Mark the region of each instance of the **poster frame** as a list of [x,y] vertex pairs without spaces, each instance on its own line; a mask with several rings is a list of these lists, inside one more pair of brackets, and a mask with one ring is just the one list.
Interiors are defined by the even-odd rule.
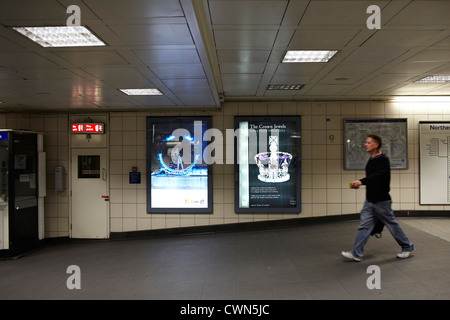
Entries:
[[153,131],[151,125],[153,123],[167,124],[169,127],[171,122],[180,122],[186,125],[199,121],[206,123],[206,129],[201,133],[204,144],[202,148],[202,156],[206,156],[203,152],[206,146],[207,142],[203,140],[203,136],[206,130],[210,129],[212,126],[212,116],[148,116],[146,119],[146,182],[146,197],[147,201],[146,206],[146,210],[147,214],[167,213],[190,214],[213,214],[213,167],[210,160],[202,158],[203,164],[207,169],[207,206],[203,208],[199,207],[187,207],[183,208],[177,207],[152,207],[151,195],[152,191],[152,165],[151,161],[152,153],[152,137]]
[[[298,214],[302,212],[301,183],[301,115],[270,116],[250,116],[240,115],[234,117],[235,134],[234,149],[234,168],[235,186],[234,190],[235,202],[235,213],[239,214],[250,213],[257,213],[278,214],[282,213],[289,214]],[[295,195],[296,202],[295,206],[289,207],[274,206],[266,207],[240,207],[240,195],[242,186],[240,180],[240,165],[238,160],[239,154],[239,141],[240,135],[238,130],[240,122],[275,122],[279,123],[284,122],[290,122],[295,124],[295,132],[291,132],[291,137],[296,138],[294,143],[289,150],[281,150],[284,151],[296,151],[293,158],[295,161],[295,170],[293,173],[289,167],[290,179],[295,179],[295,190],[291,193]],[[257,166],[256,164],[249,164],[248,166],[252,165]]]
[[[405,151],[404,152],[405,157],[404,162],[401,166],[396,166],[395,163],[396,163],[395,159],[391,158],[389,154],[385,153],[390,157],[391,163],[391,169],[405,170],[409,168],[409,162],[408,155],[409,157],[408,142],[408,118],[363,118],[359,119],[351,118],[343,118],[343,170],[364,170],[370,156],[371,155],[367,154],[367,159],[361,162],[357,167],[349,165],[349,152],[346,146],[347,140],[347,134],[349,130],[349,125],[355,125],[363,127],[368,123],[381,123],[389,125],[400,124],[404,125],[404,133],[401,137],[405,143],[404,144]],[[377,134],[381,136],[382,140],[384,138],[382,134],[378,132],[366,132],[369,134]],[[361,144],[361,148],[364,149],[364,140]],[[365,150],[362,151],[366,154]],[[383,147],[381,149],[383,152]]]
[[[423,135],[422,130],[422,125],[432,124],[433,125],[445,125],[450,127],[450,121],[419,121],[418,126],[419,142],[418,140],[419,152],[419,166],[418,164],[419,172],[419,205],[450,205],[450,196],[449,194],[446,202],[442,201],[437,202],[427,199],[424,195],[424,191],[426,190],[424,182],[426,180],[432,179],[428,185],[436,186],[436,180],[433,180],[433,177],[424,173],[422,167],[424,163],[424,156],[422,152]],[[449,165],[450,165],[449,160],[447,155],[447,175],[441,174],[446,176],[448,180],[447,183],[449,184],[450,180]],[[450,185],[447,185],[447,194],[449,191]]]

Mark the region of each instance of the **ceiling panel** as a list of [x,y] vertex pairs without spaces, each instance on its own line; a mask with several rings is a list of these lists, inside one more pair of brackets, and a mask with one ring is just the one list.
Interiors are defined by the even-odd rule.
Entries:
[[354,84],[360,81],[365,76],[361,75],[353,75],[343,74],[329,73],[321,79],[319,83],[321,84],[330,85],[345,85]]
[[275,75],[279,75],[277,76],[284,75],[294,76],[303,75],[301,76],[308,75],[314,75],[324,68],[326,64],[324,63],[305,63],[299,64],[291,63],[287,63],[285,64],[280,64],[277,69],[275,73]]
[[0,53],[0,66],[3,67],[15,69],[16,68],[20,68],[18,69],[24,68],[37,67],[41,68],[50,67],[54,67],[56,64],[46,58],[34,53],[30,52],[16,52],[14,53]]
[[295,32],[289,45],[289,49],[301,49],[318,50],[323,49],[327,50],[334,49],[343,49],[357,33],[359,31],[351,30],[306,30],[300,29]]
[[270,50],[252,50],[230,49],[223,50],[217,50],[217,53],[219,62],[238,62],[247,63],[252,62],[256,63],[261,62],[267,62],[271,52]]
[[142,60],[144,63],[151,64],[160,64],[177,63],[175,64],[183,63],[188,64],[193,63],[197,64],[201,62],[200,61],[197,51],[194,49],[190,49],[179,48],[175,49],[137,49],[133,50]]
[[[288,100],[385,99],[395,95],[448,95],[448,84],[430,85],[413,82],[430,74],[450,75],[450,1],[428,0],[247,0],[243,1],[225,0],[107,0],[17,0],[0,1],[0,110],[146,110],[150,108],[220,108],[220,96],[226,101],[259,101]],[[12,30],[11,26],[65,25],[68,17],[65,9],[70,5],[78,5],[81,10],[81,23],[107,43],[106,47],[84,48],[43,48]],[[285,52],[292,49],[315,50],[340,50],[328,63],[281,64]],[[163,96],[125,96],[118,88],[149,87],[160,89]],[[381,29],[368,29],[366,23],[369,16],[366,12],[369,5],[378,5],[381,9]],[[267,91],[267,84],[305,84],[301,91]]]
[[410,58],[409,61],[418,62],[427,62],[431,63],[436,62],[450,62],[450,55],[448,50],[443,48],[441,49],[426,49]]
[[329,84],[331,85],[317,85],[312,88],[305,93],[305,95],[309,96],[314,95],[312,96],[331,95],[339,95],[348,90],[351,88],[349,85],[341,85],[335,84],[337,85],[333,85]]
[[426,41],[428,40],[436,34],[436,31],[432,30],[384,30],[382,29],[378,31],[363,44],[363,48],[372,47],[376,47],[380,48],[389,47],[404,47],[409,48],[422,45]]
[[337,77],[341,77],[357,75],[369,75],[384,66],[380,63],[341,63],[334,68],[330,73],[332,75]]
[[336,1],[331,0],[329,1],[310,1],[301,21],[301,26],[309,26],[313,25],[318,26],[353,26],[358,28],[361,26],[365,26],[367,18],[366,10],[371,5],[378,5],[381,9],[390,1],[370,1],[358,0]]
[[434,47],[443,47],[450,48],[450,37],[448,37],[443,40],[435,44]]
[[236,95],[247,94],[250,92],[255,96],[260,81],[262,76],[258,74],[226,74],[222,76],[224,88],[224,94]]
[[111,65],[126,64],[127,62],[122,56],[115,51],[109,50],[82,51],[72,50],[74,51],[54,52],[54,54],[62,58],[66,61],[76,66],[81,66],[104,65]]
[[134,96],[129,99],[133,102],[135,103],[128,106],[133,107],[137,107],[142,106],[146,107],[151,106],[175,106],[176,104],[167,97],[165,96]]
[[287,5],[289,1],[221,1],[211,0],[213,1],[209,1],[209,6],[212,20],[215,25],[234,25],[238,24],[245,25],[280,25],[286,10]]
[[266,63],[245,63],[239,62],[241,63],[233,62],[224,62],[226,63],[221,63],[220,66],[221,73],[225,74],[230,73],[263,73],[264,70],[266,66]]
[[199,89],[209,89],[210,87],[208,82],[207,79],[193,79],[190,78],[186,79],[172,79],[164,80],[164,82],[167,86],[169,88],[174,91],[179,92],[184,92],[182,93],[188,92],[192,90]]
[[407,7],[397,14],[392,20],[387,23],[388,26],[421,26],[425,27],[441,25],[448,26],[449,22],[450,2],[446,0],[423,0],[419,1],[410,1]]
[[295,96],[299,95],[297,90],[265,90],[264,95],[264,97],[277,98],[284,97],[288,97],[291,99],[295,99]]
[[450,95],[450,85],[448,84],[446,85],[441,86],[438,88],[433,88],[427,91],[427,94],[432,95]]
[[132,25],[114,25],[110,26],[111,30],[121,39],[124,44],[133,46],[140,45],[192,45],[193,41],[187,24],[152,23],[154,24]]
[[411,95],[424,94],[429,91],[435,89],[442,87],[442,84],[431,84],[415,83],[411,83],[404,86],[397,86],[387,91],[388,94],[395,95]]
[[416,62],[406,61],[408,62],[403,62],[398,64],[390,69],[390,72],[398,74],[404,73],[417,75],[418,74],[422,74],[430,72],[435,69],[441,66],[443,62]]
[[66,7],[65,7],[57,1],[51,0],[29,1],[31,0],[17,0],[13,1],[2,1],[1,5],[0,16],[0,20],[4,21],[23,20],[39,20],[44,21],[56,19],[60,19],[65,16]]
[[352,88],[347,94],[371,94],[373,95],[381,92],[380,89],[385,88],[384,90],[386,90],[396,86],[411,78],[411,75],[407,75],[401,74],[402,75],[394,74],[383,74],[378,76],[377,76],[370,80],[361,84],[356,87]]
[[127,0],[125,5],[123,0],[96,0],[94,1],[88,1],[87,4],[101,19],[116,19],[139,18],[175,17],[183,17],[184,15],[182,8],[178,0],[154,0],[150,1],[146,0]]
[[0,46],[2,53],[11,52],[20,52],[23,48],[17,44],[5,38],[0,36]]
[[232,48],[237,48],[244,49],[253,48],[270,49],[273,45],[277,35],[278,31],[270,29],[264,30],[247,29],[243,30],[239,29],[220,29],[214,31],[215,41],[217,49]]
[[187,79],[194,78],[205,78],[205,75],[202,64],[158,64],[150,67],[160,79],[172,79],[189,78]]
[[387,63],[399,57],[403,54],[407,52],[407,49],[399,48],[380,48],[359,48],[355,50],[345,59],[344,63],[368,63],[366,64],[373,63]]
[[310,80],[311,82],[312,76],[303,76],[299,75],[297,76],[273,76],[270,81],[271,84],[302,84],[309,83]]
[[444,69],[443,67],[441,71],[434,72],[436,73],[434,74],[441,75],[449,75],[450,73],[450,63],[446,63],[448,64],[444,64]]

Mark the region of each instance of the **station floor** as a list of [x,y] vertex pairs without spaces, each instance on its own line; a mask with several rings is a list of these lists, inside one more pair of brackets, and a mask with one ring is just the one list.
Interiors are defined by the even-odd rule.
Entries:
[[[309,224],[283,228],[252,231],[201,234],[140,239],[93,241],[72,241],[51,244],[17,259],[0,261],[0,300],[7,300],[244,300],[443,300],[450,299],[450,218],[398,218],[400,223],[416,248],[414,255],[408,259],[402,260],[395,257],[401,250],[386,229],[381,239],[370,238],[365,251],[365,259],[361,262],[345,261],[339,252],[352,249],[358,221]],[[72,265],[79,266],[79,289],[68,289],[67,281],[74,273],[67,273],[67,268]],[[367,268],[372,265],[379,266],[380,289],[368,289],[367,280],[374,274]]]

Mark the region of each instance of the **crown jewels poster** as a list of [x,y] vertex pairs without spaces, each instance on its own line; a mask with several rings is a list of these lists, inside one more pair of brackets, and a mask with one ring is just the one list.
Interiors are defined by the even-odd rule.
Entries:
[[300,156],[301,146],[301,116],[288,116],[254,117],[236,116],[235,121],[235,135],[237,141],[235,145],[235,213],[297,213],[301,212],[301,160]]

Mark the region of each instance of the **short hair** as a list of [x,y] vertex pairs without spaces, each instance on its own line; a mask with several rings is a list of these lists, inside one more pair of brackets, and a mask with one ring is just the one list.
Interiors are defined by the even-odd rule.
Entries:
[[380,149],[382,145],[382,140],[380,136],[373,134],[369,135],[368,137],[375,141],[378,145],[378,149]]

